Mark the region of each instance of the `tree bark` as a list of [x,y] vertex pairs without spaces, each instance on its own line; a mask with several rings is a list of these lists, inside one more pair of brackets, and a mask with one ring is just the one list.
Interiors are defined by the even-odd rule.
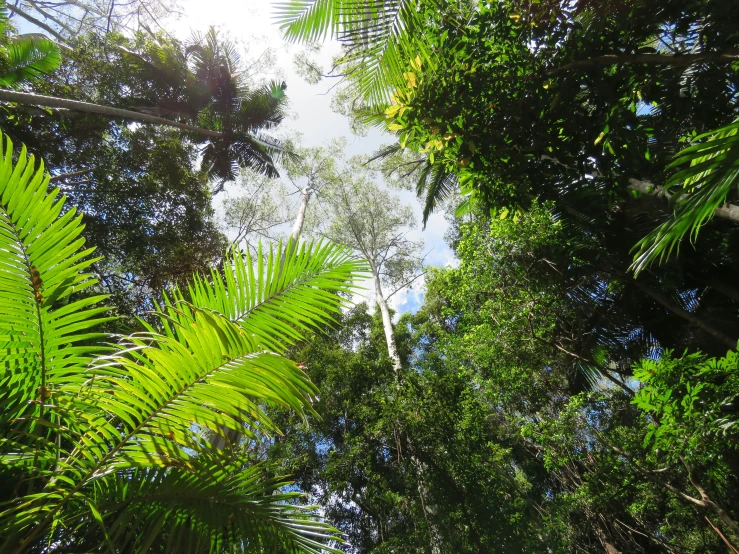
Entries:
[[123,118],[145,123],[152,123],[171,127],[211,137],[219,138],[224,136],[224,133],[203,128],[139,112],[86,102],[36,94],[0,89],[0,101],[63,109],[101,115],[111,118]]
[[312,193],[312,188],[308,186],[302,189],[302,198],[301,203],[292,232],[292,239],[294,244],[298,243],[303,227],[308,206]]
[[572,70],[579,70],[621,64],[638,64],[686,66],[705,61],[712,62],[729,63],[739,60],[739,51],[691,54],[617,54],[605,55],[583,60],[577,60],[544,73],[548,77]]
[[388,306],[383,294],[380,280],[379,271],[374,262],[370,259],[370,265],[375,286],[376,300],[381,312],[388,352],[389,357],[392,361],[396,379],[398,382],[400,379],[400,372],[402,368],[402,364],[398,352],[391,318]]

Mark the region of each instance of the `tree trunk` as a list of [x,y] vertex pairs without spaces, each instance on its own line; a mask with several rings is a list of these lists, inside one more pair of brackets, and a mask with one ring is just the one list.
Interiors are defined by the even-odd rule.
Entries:
[[218,138],[224,136],[223,132],[214,131],[139,112],[86,102],[36,94],[0,89],[0,101],[48,107],[101,115],[111,118],[123,118],[145,123],[150,123],[162,125],[200,134],[205,136]]
[[400,372],[402,368],[402,364],[399,356],[395,339],[394,331],[388,306],[382,291],[379,273],[374,261],[370,260],[370,264],[376,293],[376,300],[381,312],[384,330],[387,344],[388,354],[393,363],[396,380],[400,381]]
[[[631,178],[629,181],[629,189],[669,200],[672,194],[660,186],[655,185],[650,182]],[[716,209],[714,215],[717,217],[739,223],[739,206],[731,204],[726,204]]]
[[302,189],[302,198],[301,203],[293,229],[292,234],[292,240],[295,245],[298,241],[302,232],[303,227],[308,206],[312,193],[312,188],[308,186]]
[[[441,535],[436,525],[429,519],[429,515],[435,515],[435,508],[427,502],[427,491],[425,485],[424,476],[426,465],[418,459],[411,439],[406,432],[411,462],[414,468],[418,482],[417,486],[423,514],[428,527],[431,552],[433,554],[441,554],[441,546],[442,542]],[[394,330],[388,306],[383,294],[380,280],[379,271],[373,260],[369,260],[374,282],[378,305],[381,312],[389,357],[392,361],[397,385],[399,386],[402,366],[395,339]]]

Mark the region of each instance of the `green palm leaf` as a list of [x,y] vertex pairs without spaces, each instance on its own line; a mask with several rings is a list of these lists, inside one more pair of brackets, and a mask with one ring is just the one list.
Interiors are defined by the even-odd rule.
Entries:
[[[4,525],[14,541],[25,534],[24,546],[50,528],[66,528],[70,518],[81,512],[89,514],[96,501],[91,496],[101,479],[120,479],[120,472],[136,468],[178,468],[183,471],[194,471],[199,457],[210,448],[201,431],[220,433],[230,429],[251,437],[251,429],[275,433],[280,432],[260,407],[260,400],[278,404],[302,413],[310,410],[310,400],[316,390],[301,369],[278,354],[264,350],[257,338],[264,337],[247,332],[246,317],[239,325],[210,310],[202,310],[182,301],[168,303],[160,315],[161,333],[153,329],[129,337],[121,351],[101,358],[88,372],[79,396],[72,405],[79,418],[85,418],[85,432],[68,439],[71,444],[52,471],[45,474],[50,483],[42,493],[21,498],[6,513],[12,516],[9,521],[0,521],[0,530]],[[278,289],[275,296],[264,299],[253,313],[263,310],[274,314],[282,311]],[[296,257],[287,256],[283,270],[286,275],[296,274],[291,264]],[[282,521],[287,531],[298,524],[284,513]],[[18,517],[25,514],[22,510],[30,510],[39,517]]]
[[[191,471],[176,467],[169,470],[136,470],[126,474],[119,474],[123,479],[105,481],[94,493],[94,499],[101,513],[113,514],[105,526],[110,541],[120,549],[143,550],[142,546],[154,546],[153,550],[169,552],[219,552],[237,535],[248,546],[247,552],[338,552],[315,539],[332,536],[337,532],[327,525],[316,521],[312,513],[313,507],[300,507],[292,503],[302,495],[298,493],[275,493],[280,488],[290,483],[282,478],[265,478],[268,467],[262,464],[246,468],[237,462],[224,463],[216,456],[203,455],[193,462]],[[96,546],[101,537],[90,540]],[[292,521],[292,525],[283,525],[284,520]],[[166,532],[156,533],[161,528]]]
[[348,54],[342,60],[345,65],[342,72],[348,79],[355,95],[368,103],[380,105],[388,102],[393,92],[403,81],[402,76],[409,60],[419,56],[428,63],[432,60],[432,52],[420,38],[422,34],[417,31],[423,23],[423,12],[415,0],[377,0],[369,2],[357,2],[353,0],[293,0],[276,4],[276,20],[284,31],[286,39],[293,41],[314,42],[329,36],[337,39],[347,47]]
[[[335,321],[334,314],[348,301],[340,295],[348,296],[352,288],[350,282],[366,277],[366,265],[358,261],[350,249],[320,241],[300,244],[296,249],[291,241],[283,248],[281,242],[278,253],[270,247],[265,263],[258,263],[264,256],[260,245],[255,261],[248,252],[243,254],[233,249],[227,257],[226,267],[231,269],[222,275],[214,270],[209,281],[196,276],[187,293],[193,305],[215,311],[236,323],[259,340],[264,349],[281,353],[302,336],[304,331],[321,324]],[[175,298],[184,300],[182,293],[178,293]]]
[[54,42],[42,35],[36,34],[28,34],[11,37],[7,42],[2,53],[2,64],[0,68],[0,87],[14,87],[22,83],[36,79],[54,71],[61,65],[61,59],[58,47]]
[[425,226],[431,214],[438,206],[441,203],[448,199],[458,189],[458,180],[455,174],[448,172],[441,163],[434,164],[428,163],[422,170],[417,184],[416,191],[419,198],[425,196],[423,212],[423,224]]
[[84,272],[95,260],[88,257],[94,249],[83,249],[81,216],[76,216],[74,208],[63,213],[64,199],[58,199],[59,188],[47,193],[49,178],[42,166],[36,167],[33,156],[28,157],[25,148],[20,152],[17,163],[13,164],[12,143],[5,138],[5,150],[0,156],[0,361],[0,387],[3,391],[0,407],[0,425],[7,434],[10,426],[17,432],[35,433],[39,425],[50,425],[44,418],[44,400],[53,395],[59,384],[71,380],[79,367],[85,365],[102,347],[88,345],[90,341],[103,335],[90,331],[96,326],[110,318],[100,317],[107,308],[94,306],[106,296],[76,297],[98,282],[93,275]]
[[657,259],[661,262],[671,256],[673,252],[678,251],[681,242],[686,235],[690,236],[691,241],[695,241],[701,227],[712,218],[717,209],[725,204],[730,193],[734,190],[739,174],[739,119],[731,124],[694,138],[695,143],[679,152],[668,168],[674,168],[687,165],[675,173],[667,182],[666,189],[681,187],[670,200],[675,207],[674,213],[662,224],[645,237],[635,246],[636,254],[631,268],[637,274]]
[[301,337],[306,329],[331,321],[351,290],[349,282],[365,269],[344,247],[322,243],[297,246],[291,244],[253,260],[231,251],[224,272],[195,278],[187,298],[173,290],[155,317],[159,323],[122,340],[117,347],[87,345],[102,336],[91,329],[106,319],[94,304],[105,297],[76,297],[96,282],[85,270],[92,262],[83,248],[82,225],[74,210],[64,211],[57,190],[47,193],[48,176],[22,151],[14,167],[11,146],[8,142],[0,167],[0,355],[4,396],[0,458],[3,475],[21,479],[10,498],[0,500],[0,552],[57,551],[89,543],[90,550],[118,551],[120,544],[130,545],[125,551],[146,552],[155,545],[169,552],[189,551],[310,552],[333,551],[324,544],[336,538],[336,531],[293,503],[296,494],[274,493],[285,481],[269,477],[266,467],[254,466],[234,449],[214,450],[204,436],[234,432],[255,438],[280,432],[262,408],[267,404],[279,405],[306,416],[316,391],[301,368],[283,356],[287,343]]

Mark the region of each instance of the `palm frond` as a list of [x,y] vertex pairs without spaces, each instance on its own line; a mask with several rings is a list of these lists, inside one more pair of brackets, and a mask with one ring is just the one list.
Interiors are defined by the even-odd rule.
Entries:
[[[255,258],[248,252],[242,253],[234,249],[227,256],[224,275],[214,271],[210,280],[196,278],[188,291],[190,302],[199,307],[213,310],[239,325],[258,339],[265,349],[276,352],[282,352],[302,336],[303,331],[333,321],[340,308],[346,301],[341,295],[351,291],[351,282],[365,277],[367,273],[366,265],[357,259],[348,248],[321,241],[301,244],[298,248],[291,242],[275,251],[271,246],[266,257],[266,266],[260,262],[264,255],[260,246]],[[289,311],[276,310],[275,306],[291,306]],[[180,292],[177,298],[185,299]]]
[[0,86],[7,87],[14,87],[25,82],[37,79],[56,70],[61,65],[61,59],[58,47],[54,42],[42,35],[36,34],[16,35],[9,39],[5,47],[2,71],[0,75]]
[[[84,423],[82,432],[65,437],[70,446],[64,449],[56,465],[41,474],[49,484],[39,493],[18,498],[0,517],[0,531],[23,548],[50,530],[67,527],[82,514],[107,516],[95,507],[94,493],[102,479],[119,479],[121,471],[150,468],[175,468],[184,472],[195,472],[197,461],[211,450],[201,431],[220,433],[231,430],[253,437],[253,432],[280,433],[261,406],[265,402],[280,405],[302,414],[311,410],[310,401],[317,391],[297,364],[264,347],[266,332],[253,333],[260,323],[245,323],[264,313],[281,322],[298,319],[293,315],[312,311],[276,289],[260,302],[249,302],[253,309],[237,324],[206,306],[199,307],[179,299],[168,300],[159,314],[160,326],[129,337],[118,352],[101,358],[86,374],[86,382],[72,386],[81,393],[69,402]],[[305,517],[299,510],[284,507],[273,521],[287,535],[299,537],[305,552],[315,528],[303,525]],[[286,256],[282,269],[285,277],[304,271],[296,256]],[[240,289],[241,295],[259,295],[261,287]],[[220,305],[240,304],[237,299],[218,299]],[[201,534],[207,531],[190,523],[191,532]],[[348,285],[328,283],[328,289],[343,289]],[[314,294],[312,298],[328,303],[326,295]],[[271,338],[285,334],[279,325]],[[263,260],[257,273],[264,276]],[[160,533],[159,525],[149,533]],[[326,286],[314,280],[314,286]]]
[[[263,464],[245,467],[237,461],[224,463],[218,456],[202,455],[192,462],[192,469],[181,468],[137,470],[119,474],[119,479],[104,480],[97,488],[93,498],[100,513],[110,514],[105,524],[111,542],[122,550],[143,551],[147,545],[156,551],[197,553],[221,551],[237,536],[250,547],[247,552],[338,552],[318,540],[336,537],[336,530],[317,520],[310,507],[296,506],[293,502],[303,496],[298,492],[279,493],[279,489],[291,484],[281,477],[269,477],[269,467]],[[99,533],[90,546],[96,546],[101,538]],[[283,520],[293,521],[293,526],[282,525]]]
[[[336,530],[317,521],[310,509],[294,505],[295,494],[274,492],[287,483],[230,449],[214,449],[204,436],[234,431],[249,437],[263,437],[280,431],[264,410],[265,405],[279,405],[305,416],[317,391],[300,366],[282,356],[287,344],[301,337],[305,330],[332,320],[363,266],[343,247],[319,243],[296,248],[293,243],[252,260],[231,252],[224,273],[195,279],[188,298],[175,289],[154,316],[158,323],[122,340],[117,348],[86,345],[102,336],[91,328],[108,319],[100,317],[104,308],[93,307],[103,296],[77,297],[96,282],[86,270],[92,262],[80,236],[83,226],[73,210],[64,212],[57,190],[47,193],[48,176],[22,150],[15,166],[9,141],[0,163],[0,361],[3,397],[0,462],[21,479],[9,499],[0,504],[0,552],[63,551],[85,544],[91,550],[116,551],[122,543],[130,552],[147,552],[154,545],[166,552],[192,551],[299,552],[335,552],[325,543],[338,540]],[[102,349],[106,353],[89,363]]]
[[341,2],[336,0],[291,0],[287,2],[277,3],[275,7],[277,24],[284,29],[286,39],[294,41],[313,42],[329,37],[335,36],[339,30]]
[[456,175],[445,170],[442,165],[438,164],[434,165],[428,163],[421,174],[417,186],[417,192],[418,196],[425,195],[423,214],[423,225],[425,226],[431,214],[439,204],[448,198],[458,189],[458,181]]
[[354,0],[294,0],[276,4],[276,20],[284,31],[286,39],[293,41],[314,42],[329,36],[337,39],[346,46],[348,53],[344,59],[346,75],[355,94],[362,100],[372,104],[380,104],[388,102],[397,85],[401,83],[407,60],[419,56],[428,62],[432,59],[432,52],[420,38],[421,34],[416,31],[422,26],[422,13],[415,0],[376,0],[368,2],[358,2]]
[[375,161],[382,160],[391,156],[403,150],[399,143],[392,143],[394,144],[385,145],[376,151],[372,153],[368,159],[367,158],[366,164],[369,164]]
[[667,189],[682,187],[670,201],[675,207],[674,213],[663,223],[641,240],[634,248],[636,252],[631,269],[637,274],[659,258],[660,263],[679,250],[680,243],[687,234],[695,242],[701,227],[712,218],[718,208],[725,204],[729,195],[734,189],[739,175],[739,119],[731,124],[695,138],[696,143],[679,152],[668,168],[672,168],[689,165],[674,174],[665,185]]
[[83,249],[84,239],[78,237],[84,227],[73,209],[64,212],[64,198],[58,199],[59,188],[47,193],[49,178],[41,163],[37,168],[33,156],[28,156],[24,147],[19,154],[17,163],[13,164],[12,142],[5,137],[5,150],[0,155],[0,358],[3,362],[0,368],[0,387],[2,391],[0,427],[12,426],[16,432],[38,432],[38,437],[46,436],[49,423],[44,417],[44,407],[61,382],[66,382],[102,348],[88,345],[89,341],[102,336],[91,329],[110,318],[100,317],[107,308],[95,306],[107,296],[78,297],[97,282],[93,275],[85,272],[95,260],[88,257],[94,249]]
[[239,105],[235,116],[238,121],[240,129],[250,132],[254,132],[263,129],[272,129],[281,123],[285,117],[286,97],[284,91],[286,87],[285,82],[272,81],[245,94]]

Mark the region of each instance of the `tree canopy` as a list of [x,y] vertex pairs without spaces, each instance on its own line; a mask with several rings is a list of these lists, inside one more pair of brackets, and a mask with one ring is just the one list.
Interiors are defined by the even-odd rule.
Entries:
[[[181,41],[162,28],[161,12],[173,4],[156,0],[114,3],[19,0],[0,14],[0,124],[3,130],[0,164],[0,550],[11,552],[395,553],[670,554],[739,552],[739,133],[739,2],[722,0],[615,1],[303,0],[275,3],[274,13],[287,41],[310,43],[296,60],[313,84],[325,73],[312,59],[321,40],[337,39],[343,48],[327,75],[340,78],[332,104],[361,135],[374,124],[392,141],[373,153],[356,142],[313,135],[302,147],[300,133],[274,133],[287,117],[286,83],[259,78],[230,35],[214,28]],[[449,256],[442,268],[428,265],[420,237],[437,249],[442,219]],[[47,36],[16,34],[17,17],[43,30]],[[392,302],[413,286],[415,303]],[[421,206],[406,203],[414,191]]]

